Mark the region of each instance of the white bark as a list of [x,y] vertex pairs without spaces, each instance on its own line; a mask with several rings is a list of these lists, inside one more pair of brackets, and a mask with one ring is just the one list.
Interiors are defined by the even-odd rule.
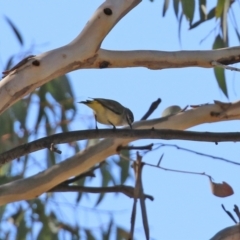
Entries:
[[[0,187],[0,206],[11,202],[35,198],[45,192],[64,181],[73,176],[78,175],[88,170],[95,165],[103,161],[108,157],[114,155],[118,146],[122,145],[126,145],[130,142],[138,139],[105,139],[99,143],[86,149],[58,164],[34,176],[5,184]],[[183,112],[168,117],[133,123],[133,128],[142,129],[150,129],[153,127],[156,129],[168,129],[183,130],[199,124],[230,120],[240,120],[240,101],[233,103],[226,103],[216,102],[215,104],[205,105]]]

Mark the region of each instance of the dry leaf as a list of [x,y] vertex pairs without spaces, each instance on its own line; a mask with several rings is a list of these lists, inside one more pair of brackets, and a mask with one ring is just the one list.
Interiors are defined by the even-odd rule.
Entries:
[[233,195],[234,192],[231,186],[227,183],[223,181],[222,183],[214,183],[210,178],[210,183],[212,192],[215,196],[220,197],[227,197]]

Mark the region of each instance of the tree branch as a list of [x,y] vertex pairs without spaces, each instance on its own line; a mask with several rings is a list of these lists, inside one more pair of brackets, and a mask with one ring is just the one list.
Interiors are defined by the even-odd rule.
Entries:
[[[3,164],[12,160],[41,149],[48,148],[53,145],[88,139],[105,138],[113,138],[124,139],[127,143],[134,140],[141,139],[175,139],[197,141],[216,142],[231,141],[235,142],[240,141],[240,133],[224,133],[190,132],[174,131],[169,129],[183,129],[204,123],[215,122],[227,120],[235,120],[240,119],[240,101],[233,103],[223,103],[215,100],[215,104],[203,105],[187,111],[181,112],[175,115],[161,118],[144,121],[136,122],[133,125],[134,130],[127,129],[118,129],[114,131],[112,129],[94,130],[72,131],[74,132],[61,133],[42,138],[29,143],[24,144],[1,154],[0,155],[0,164]],[[127,145],[125,144],[119,144],[111,155],[117,153],[117,147]],[[154,127],[154,130],[149,130]],[[141,130],[135,130],[136,129],[143,129]]]
[[[134,198],[134,188],[130,186],[123,185],[119,185],[106,187],[94,187],[76,186],[71,186],[61,185],[61,184],[51,189],[47,192],[78,192],[97,193],[115,193],[119,192],[122,193],[131,198]],[[150,195],[146,194],[143,194],[144,199],[148,198],[149,199],[152,201],[155,199]]]
[[[97,144],[89,147],[83,151],[82,151],[60,163],[59,163],[40,173],[28,178],[15,181],[0,186],[0,206],[10,202],[35,198],[45,192],[73,176],[78,175],[87,171],[98,163],[103,162],[108,157],[116,153],[116,149],[121,145],[124,146],[134,139],[107,138],[101,141]],[[134,129],[148,129],[153,127],[156,129],[164,129],[183,130],[202,123],[207,123],[228,120],[233,120],[240,119],[240,101],[233,103],[226,103],[216,102],[212,104],[200,106],[190,110],[162,118],[145,121],[137,122],[133,125]],[[153,133],[156,131],[150,131]]]
[[240,47],[232,47],[230,48],[226,48],[213,50],[201,51],[175,51],[171,52],[163,51],[144,50],[126,51],[115,51],[100,49],[98,52],[98,58],[88,68],[97,68],[101,62],[106,62],[106,67],[113,68],[140,67],[144,67],[155,70],[158,69],[191,67],[214,68],[213,62],[217,62],[221,64],[227,65],[236,63],[240,62]]
[[[51,80],[68,72],[79,69],[89,68],[97,59],[99,47],[100,47],[103,40],[106,36],[122,17],[123,17],[132,9],[142,1],[140,0],[123,0],[119,1],[113,0],[106,0],[95,12],[82,31],[72,42],[64,46],[41,54],[32,58],[18,68],[8,74],[0,83],[0,94],[1,98],[0,105],[0,114],[24,96]],[[96,67],[101,69],[101,64]]]
[[[101,130],[91,130],[75,131],[57,134],[42,138],[29,143],[23,144],[16,147],[4,153],[0,154],[0,165],[4,164],[10,161],[36,151],[43,149],[48,148],[49,143],[59,144],[82,140],[86,139],[107,138],[115,138],[132,140],[143,139],[149,139],[180,140],[198,141],[209,142],[240,142],[240,132],[228,132],[230,133],[222,132],[217,133],[209,132],[200,132],[188,131],[165,129],[161,130],[155,129],[138,129],[134,130],[126,129],[117,129],[113,131],[112,129],[103,129]],[[134,149],[134,147],[125,147],[128,149]],[[116,149],[117,153],[121,147]],[[137,146],[136,149],[140,149]]]

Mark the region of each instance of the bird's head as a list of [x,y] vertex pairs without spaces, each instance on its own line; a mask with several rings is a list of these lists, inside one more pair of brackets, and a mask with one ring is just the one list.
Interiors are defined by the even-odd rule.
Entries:
[[129,128],[132,128],[132,124],[134,121],[134,116],[131,110],[127,108],[125,108],[125,112],[127,124],[131,127]]

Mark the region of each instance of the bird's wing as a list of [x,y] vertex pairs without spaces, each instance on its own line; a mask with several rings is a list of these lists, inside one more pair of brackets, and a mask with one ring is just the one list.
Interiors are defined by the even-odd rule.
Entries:
[[107,99],[99,98],[92,98],[96,101],[97,101],[105,107],[112,111],[113,112],[119,115],[121,115],[122,111],[121,113],[121,110],[123,107],[121,104],[116,101]]

